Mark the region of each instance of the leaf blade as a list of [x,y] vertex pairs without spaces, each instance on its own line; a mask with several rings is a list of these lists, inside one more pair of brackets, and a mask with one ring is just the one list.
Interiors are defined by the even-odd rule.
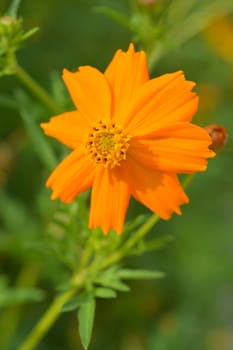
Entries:
[[139,269],[133,270],[135,269],[123,269],[118,272],[118,276],[123,279],[153,279],[160,278],[164,277],[164,273],[159,271],[156,271]]
[[116,298],[117,294],[113,289],[100,287],[95,289],[95,296],[99,298],[108,298],[106,299],[112,298]]
[[80,305],[80,307],[78,311],[79,331],[81,342],[84,349],[87,350],[90,343],[90,341],[92,333],[94,321],[95,311],[96,301],[95,303],[95,298],[91,298],[91,299],[84,303]]

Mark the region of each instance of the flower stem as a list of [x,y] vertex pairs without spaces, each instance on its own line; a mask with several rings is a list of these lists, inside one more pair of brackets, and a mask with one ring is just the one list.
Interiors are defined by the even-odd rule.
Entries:
[[129,238],[121,249],[122,250],[118,251],[111,256],[110,255],[109,259],[105,260],[101,266],[101,268],[105,268],[113,264],[118,262],[123,258],[127,256],[128,256],[132,249],[149,231],[160,219],[160,217],[154,214],[152,214],[148,220]]
[[142,238],[147,234],[150,230],[160,219],[160,218],[158,215],[154,214],[152,214],[148,220],[136,231],[134,235],[132,235],[128,241],[126,243],[123,250],[126,252],[130,251],[140,240]]
[[72,289],[59,296],[49,308],[46,312],[42,317],[36,326],[32,331],[24,342],[19,348],[19,350],[32,350],[38,344],[40,340],[47,332],[58,317],[61,309],[64,304],[68,301],[69,301],[76,291],[76,290]]
[[[121,248],[121,249],[113,253],[108,259],[104,260],[102,264],[100,264],[98,259],[92,263],[89,267],[88,271],[86,270],[84,275],[84,266],[88,263],[89,257],[90,252],[84,256],[82,263],[82,269],[72,280],[73,284],[77,286],[77,287],[66,292],[59,296],[49,308],[39,321],[35,328],[32,331],[24,342],[19,348],[19,350],[33,350],[38,343],[41,339],[47,332],[59,316],[62,306],[71,299],[74,294],[82,287],[85,280],[85,276],[88,276],[88,272],[90,272],[96,268],[97,265],[99,268],[104,269],[121,260],[132,252],[132,250],[136,245],[150,230],[161,218],[153,213],[146,222],[132,235],[130,237]],[[190,173],[185,179],[183,183],[183,187],[187,187],[192,180],[194,175]]]
[[56,114],[61,113],[61,108],[48,94],[28,73],[15,61],[15,73],[19,80],[43,103],[44,107],[45,105],[52,113]]
[[83,285],[85,278],[83,272],[78,273],[80,274],[75,275],[71,282],[75,282],[76,287],[69,290],[60,295],[51,305],[42,317],[26,339],[19,348],[19,350],[33,350],[50,328],[59,316],[62,306],[69,301],[72,297]]
[[182,184],[182,186],[185,190],[187,188],[193,179],[195,174],[190,174],[186,176]]

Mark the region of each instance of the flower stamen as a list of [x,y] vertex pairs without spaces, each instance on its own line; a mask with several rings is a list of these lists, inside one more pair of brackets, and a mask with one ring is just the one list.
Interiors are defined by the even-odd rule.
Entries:
[[88,136],[86,144],[86,148],[89,155],[94,159],[97,164],[102,164],[106,167],[112,168],[117,165],[118,167],[121,161],[126,159],[126,153],[129,147],[130,135],[125,135],[121,129],[114,123],[112,123],[109,125],[104,124],[101,120],[99,123],[92,128]]

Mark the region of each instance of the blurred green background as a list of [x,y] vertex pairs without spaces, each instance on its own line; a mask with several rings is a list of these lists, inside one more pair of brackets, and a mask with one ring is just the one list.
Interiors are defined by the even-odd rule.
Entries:
[[[188,190],[191,201],[184,209],[181,217],[174,216],[171,221],[159,223],[150,234],[171,234],[174,238],[164,249],[127,261],[132,266],[158,269],[166,273],[166,278],[153,282],[132,282],[130,293],[120,294],[117,299],[98,301],[93,337],[90,350],[229,350],[233,349],[233,152],[232,132],[233,128],[233,15],[216,21],[210,26],[179,48],[170,52],[159,61],[151,72],[152,76],[181,69],[185,71],[186,77],[197,82],[197,91],[200,97],[200,108],[195,120],[203,125],[218,123],[224,125],[228,131],[228,141],[223,151],[210,162],[207,173],[197,175]],[[11,350],[16,349],[16,345],[26,334],[52,299],[55,285],[58,278],[51,251],[42,252],[27,241],[36,236],[40,240],[40,225],[42,200],[40,193],[47,197],[50,191],[41,190],[48,174],[38,158],[18,111],[0,105],[0,261],[1,274],[8,277],[10,286],[37,285],[42,289],[51,291],[42,301],[35,303],[17,304],[8,309],[4,307],[0,310],[0,328],[5,337],[10,336]],[[63,68],[73,69],[81,65],[91,64],[103,71],[116,49],[121,48],[125,49],[132,38],[130,33],[105,15],[96,13],[93,9],[96,5],[109,5],[128,14],[127,2],[122,0],[101,1],[87,0],[57,0],[35,1],[23,0],[19,11],[24,20],[25,30],[37,26],[41,28],[18,54],[19,62],[46,88],[51,89],[51,76],[59,77]],[[38,348],[40,350],[81,350],[75,314],[63,314]],[[9,96],[21,86],[13,75],[0,79],[0,96]],[[5,13],[10,1],[1,0],[0,13]],[[140,212],[144,209],[134,204],[130,211]],[[38,282],[34,274],[33,266],[38,266],[39,272]],[[23,317],[17,324],[17,309]],[[18,330],[10,334],[15,321]]]

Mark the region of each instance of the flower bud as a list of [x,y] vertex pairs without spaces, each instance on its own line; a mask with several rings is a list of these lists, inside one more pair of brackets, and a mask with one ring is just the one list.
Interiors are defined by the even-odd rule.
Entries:
[[37,28],[34,28],[28,32],[23,32],[22,19],[20,18],[15,18],[7,16],[2,16],[4,17],[0,17],[0,76],[14,73],[14,55],[17,50],[21,47],[23,42],[37,30]]
[[10,50],[14,51],[17,47],[19,43],[21,38],[21,34],[23,34],[22,29],[22,20],[9,17],[10,16],[5,16],[0,18],[0,52],[1,56],[5,53],[6,53]]
[[206,130],[209,134],[212,140],[212,143],[209,148],[210,148],[215,151],[219,151],[220,150],[225,146],[227,138],[227,130],[221,125],[216,124],[212,124],[205,127]]

